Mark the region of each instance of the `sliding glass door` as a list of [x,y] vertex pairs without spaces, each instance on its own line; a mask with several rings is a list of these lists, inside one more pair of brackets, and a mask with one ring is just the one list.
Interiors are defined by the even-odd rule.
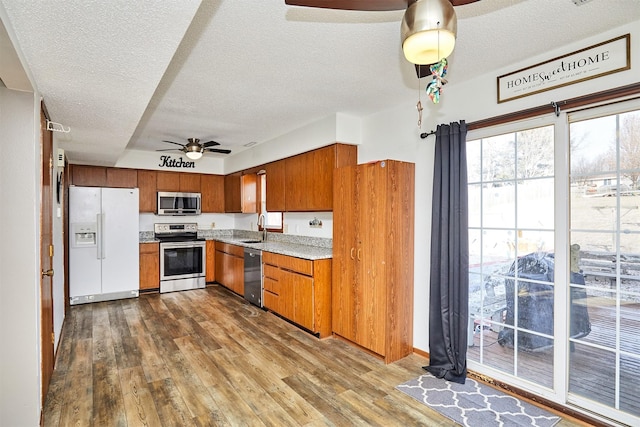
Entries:
[[558,402],[628,424],[640,424],[640,386],[636,379],[640,374],[640,270],[640,102],[635,102],[506,125],[469,134],[468,149],[470,274],[469,304],[469,368]]

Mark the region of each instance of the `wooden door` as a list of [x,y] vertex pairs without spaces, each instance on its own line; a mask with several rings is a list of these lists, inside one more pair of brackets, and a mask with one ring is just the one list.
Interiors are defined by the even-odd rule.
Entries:
[[181,192],[201,193],[201,178],[199,173],[179,172],[179,180],[180,184],[179,187]]
[[356,189],[357,167],[345,167],[336,169],[334,173],[334,211],[333,216],[334,220],[332,274],[332,329],[337,334],[351,340],[355,340],[355,318],[354,314],[355,304],[353,289],[355,288],[356,246],[358,207],[355,203],[356,199]]
[[44,404],[54,366],[54,343],[53,308],[53,249],[52,226],[52,175],[53,171],[52,140],[52,132],[47,130],[43,104],[41,108],[41,130],[42,160],[41,193],[41,210],[40,214],[41,228],[40,260],[42,272],[40,286],[40,318],[41,340],[41,403]]
[[160,282],[159,243],[155,242],[149,243],[141,243],[140,246],[139,253],[140,261],[139,268],[140,290],[158,289]]
[[387,203],[386,184],[386,167],[382,167],[382,162],[359,165],[357,182],[355,186],[357,193],[358,216],[356,220],[358,233],[357,237],[356,258],[356,287],[354,293],[356,300],[355,306],[356,320],[356,342],[380,355],[385,355],[386,339],[387,333],[385,329],[387,294],[385,247],[393,244],[393,236],[387,235],[386,220]]
[[304,210],[313,211],[333,211],[333,171],[335,168],[335,158],[336,146],[332,145],[327,147],[319,149],[313,151],[310,159],[311,161],[306,172],[305,187],[307,195],[307,204]]
[[107,184],[106,171],[106,167],[82,165],[71,165],[72,180],[72,184],[78,186],[105,187]]
[[266,176],[267,195],[266,198],[266,207],[268,212],[283,212],[286,210],[285,197],[285,161],[283,160],[270,163],[265,166]]
[[250,174],[246,174],[241,176],[241,185],[242,205],[241,209],[242,213],[257,213],[257,176],[254,172]]
[[157,171],[157,191],[177,192],[180,191],[180,180],[178,172],[162,171]]
[[220,213],[225,212],[224,176],[218,175],[202,174],[200,178],[201,180],[202,204],[202,213]]
[[109,167],[111,168],[106,168],[106,187],[121,188],[134,188],[138,186],[137,177],[137,169],[115,168]]
[[157,203],[157,172],[149,170],[137,170],[137,180],[139,191],[139,212],[155,212]]
[[237,172],[225,176],[224,179],[225,207],[225,212],[230,213],[241,212],[242,208],[241,203],[241,180],[242,172]]
[[206,243],[206,279],[205,277],[206,282],[213,282],[215,279],[215,240],[207,240]]

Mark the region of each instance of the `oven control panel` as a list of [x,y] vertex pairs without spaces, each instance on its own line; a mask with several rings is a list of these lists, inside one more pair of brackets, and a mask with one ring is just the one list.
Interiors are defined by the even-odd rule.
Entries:
[[178,224],[166,223],[154,223],[154,233],[156,234],[169,235],[173,234],[192,233],[197,233],[198,229],[198,223],[182,223]]

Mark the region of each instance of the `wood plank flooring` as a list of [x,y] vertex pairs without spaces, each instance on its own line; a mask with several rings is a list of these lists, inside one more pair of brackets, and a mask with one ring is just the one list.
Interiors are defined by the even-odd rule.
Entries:
[[[164,294],[147,294],[139,298],[70,307],[67,316],[43,415],[45,426],[340,426],[364,425],[385,426],[455,426],[453,422],[395,389],[397,385],[424,373],[421,367],[428,362],[423,357],[412,355],[389,365],[337,339],[320,340],[270,313],[260,310],[220,286],[214,285],[205,289]],[[565,427],[583,424],[565,418],[557,425]]]

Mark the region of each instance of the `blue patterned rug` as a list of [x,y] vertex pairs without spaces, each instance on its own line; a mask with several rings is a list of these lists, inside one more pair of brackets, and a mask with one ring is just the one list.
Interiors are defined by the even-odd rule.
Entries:
[[464,385],[436,378],[430,374],[426,374],[395,387],[400,391],[423,403],[452,420],[466,427],[513,426],[523,426],[552,427],[560,421],[560,417],[556,416],[545,410],[471,379],[467,378]]

